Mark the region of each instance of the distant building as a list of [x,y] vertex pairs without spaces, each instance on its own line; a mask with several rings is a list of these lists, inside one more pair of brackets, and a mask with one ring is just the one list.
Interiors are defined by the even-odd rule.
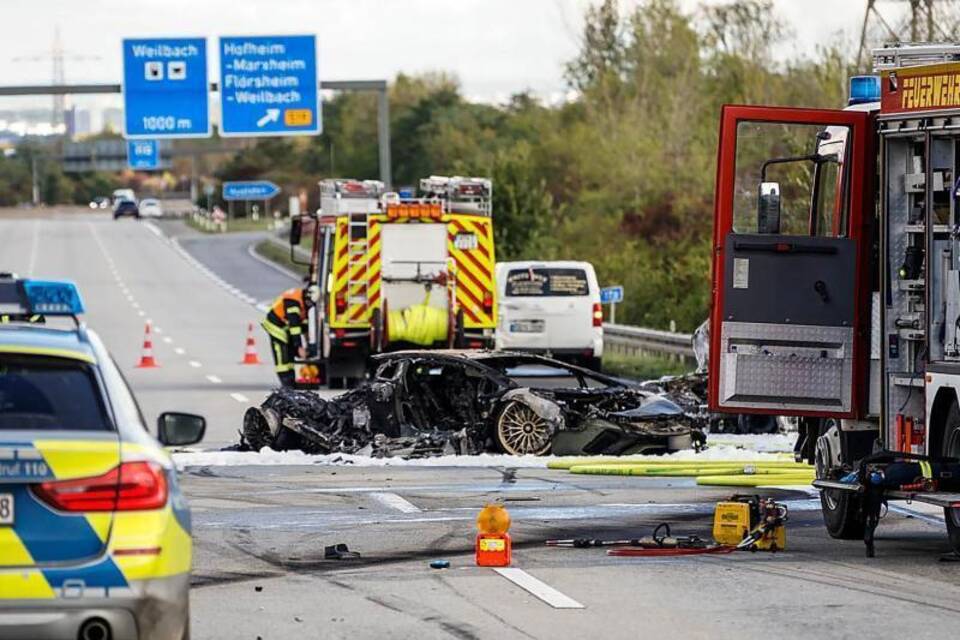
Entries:
[[119,133],[123,131],[123,111],[121,108],[111,107],[103,110],[102,113],[103,129]]
[[92,133],[91,114],[89,110],[79,108],[74,106],[65,111],[65,117],[66,133],[68,138],[72,139]]

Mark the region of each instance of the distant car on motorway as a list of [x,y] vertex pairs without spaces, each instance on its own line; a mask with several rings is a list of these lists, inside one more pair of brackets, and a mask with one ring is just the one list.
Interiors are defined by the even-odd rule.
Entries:
[[99,197],[95,197],[89,204],[90,209],[105,209],[109,208],[111,203],[110,198],[103,196]]
[[544,354],[560,360],[571,361],[596,370],[601,368],[603,348],[603,320],[598,281],[593,267],[589,262],[569,261],[526,261],[522,262],[501,262],[496,265],[496,281],[498,289],[499,309],[496,343],[498,349]]
[[136,218],[141,218],[140,210],[136,202],[132,200],[120,200],[115,204],[113,214],[114,220],[121,218],[119,217],[130,216]]
[[148,432],[133,394],[99,337],[77,320],[84,307],[72,283],[14,279],[10,275],[0,277],[0,401],[0,638],[73,638],[181,640],[189,637],[189,585],[192,556],[190,511],[178,485],[175,467],[163,445],[180,446],[199,442],[206,428],[203,417],[178,413],[163,413],[158,420],[158,441]]
[[138,204],[140,216],[145,217],[151,217],[158,218],[163,216],[163,211],[162,206],[159,200],[154,198],[145,198]]

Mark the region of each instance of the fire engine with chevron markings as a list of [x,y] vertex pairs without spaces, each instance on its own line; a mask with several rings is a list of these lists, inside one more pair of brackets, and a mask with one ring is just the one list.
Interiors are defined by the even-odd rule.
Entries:
[[317,214],[293,220],[290,245],[299,245],[305,232],[312,240],[309,279],[322,290],[322,298],[314,308],[311,320],[311,363],[319,367],[332,387],[347,385],[365,376],[367,359],[371,354],[408,348],[484,348],[492,346],[497,315],[494,276],[495,259],[492,214],[492,182],[486,178],[433,176],[420,180],[418,195],[409,190],[387,193],[382,182],[367,180],[333,179],[320,182],[320,209]]

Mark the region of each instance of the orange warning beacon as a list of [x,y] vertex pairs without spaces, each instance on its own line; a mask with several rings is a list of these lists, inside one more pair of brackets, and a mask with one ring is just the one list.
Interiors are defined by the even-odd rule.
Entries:
[[479,532],[476,539],[476,566],[485,566],[502,567],[511,565],[511,538],[507,532],[511,523],[509,514],[501,504],[488,504],[479,513],[476,521]]

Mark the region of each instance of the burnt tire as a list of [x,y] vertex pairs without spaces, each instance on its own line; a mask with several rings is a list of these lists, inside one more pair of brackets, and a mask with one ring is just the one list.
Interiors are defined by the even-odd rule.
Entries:
[[493,436],[499,450],[505,453],[513,455],[546,455],[552,446],[553,428],[548,421],[535,413],[529,406],[516,400],[512,400],[506,404],[498,414],[493,431]]
[[[951,405],[945,418],[941,449],[941,456],[960,459],[960,407],[955,400]],[[944,517],[950,544],[952,549],[955,553],[960,554],[960,508],[948,508],[944,508]]]
[[246,410],[243,420],[242,440],[251,451],[259,451],[264,447],[272,446],[273,438],[267,421],[259,407],[251,407]]

